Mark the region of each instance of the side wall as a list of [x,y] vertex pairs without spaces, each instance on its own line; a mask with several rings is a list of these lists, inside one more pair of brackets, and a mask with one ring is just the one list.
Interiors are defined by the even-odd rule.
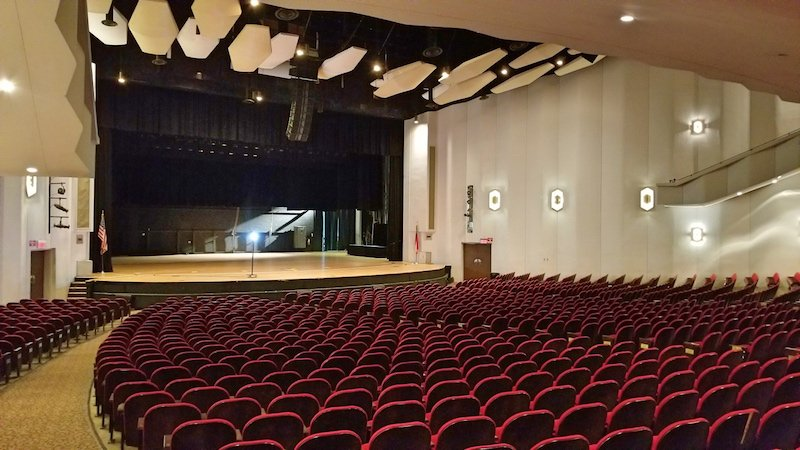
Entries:
[[[406,123],[406,157],[405,260],[414,260],[414,226],[428,230],[428,150],[436,147],[435,229],[430,240],[422,242],[422,251],[431,251],[433,262],[452,265],[456,280],[463,274],[461,242],[476,242],[482,237],[493,237],[493,272],[584,274],[672,275],[749,273],[790,275],[800,269],[796,255],[800,252],[800,176],[715,206],[704,208],[657,208],[648,213],[639,209],[639,189],[687,175],[800,127],[800,104],[782,102],[774,96],[750,91],[738,84],[705,79],[688,72],[653,67],[631,61],[608,58],[598,65],[562,78],[548,76],[527,87],[454,106],[420,117],[420,124]],[[467,185],[475,185],[475,232],[467,233],[464,215]],[[557,187],[565,192],[565,208],[557,213],[549,208],[549,192]],[[702,245],[692,245],[687,234],[694,224],[702,225],[708,235]],[[706,134],[692,137],[687,126],[693,118],[703,118],[709,126]],[[500,189],[503,204],[499,211],[488,210],[488,191]]]
[[[38,193],[28,199],[25,192],[25,177],[0,177],[0,210],[3,214],[0,218],[0,304],[30,297],[30,263],[32,250],[29,246],[30,241],[43,241],[43,250],[53,250],[54,258],[46,276],[45,287],[45,296],[49,298],[66,298],[70,282],[75,278],[77,261],[88,259],[88,246],[89,230],[77,228],[77,198],[78,180],[74,178],[54,178],[53,181],[65,181],[66,199],[61,203],[70,210],[69,219],[62,223],[71,225],[69,229],[52,228],[48,231],[48,210],[52,207],[52,214],[59,215],[63,214],[51,206],[48,196],[48,177],[38,177]],[[83,244],[77,243],[78,235],[83,235]]]

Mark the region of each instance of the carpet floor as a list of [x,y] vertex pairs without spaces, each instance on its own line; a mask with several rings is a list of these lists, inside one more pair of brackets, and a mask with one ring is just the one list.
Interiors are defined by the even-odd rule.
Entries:
[[99,441],[89,414],[89,399],[95,354],[100,344],[107,335],[107,331],[96,336],[90,335],[90,339],[54,355],[50,360],[45,359],[42,364],[34,363],[32,370],[24,370],[21,377],[0,388],[0,450],[46,450],[55,449],[100,450],[104,448]]

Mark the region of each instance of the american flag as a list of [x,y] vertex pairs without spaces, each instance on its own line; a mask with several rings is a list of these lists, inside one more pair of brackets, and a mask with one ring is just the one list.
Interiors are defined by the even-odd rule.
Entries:
[[101,214],[101,220],[97,232],[97,236],[100,241],[100,251],[101,255],[106,253],[108,250],[108,246],[106,230],[104,212],[104,210]]

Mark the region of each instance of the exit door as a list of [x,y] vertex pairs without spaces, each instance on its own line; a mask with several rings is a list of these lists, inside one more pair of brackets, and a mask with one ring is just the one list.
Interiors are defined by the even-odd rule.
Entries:
[[30,298],[35,299],[44,298],[45,268],[45,251],[31,251],[30,284]]

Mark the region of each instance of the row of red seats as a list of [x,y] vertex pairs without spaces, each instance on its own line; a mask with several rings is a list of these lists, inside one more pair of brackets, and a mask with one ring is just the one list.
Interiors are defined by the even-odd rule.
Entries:
[[81,336],[88,337],[88,332],[97,330],[129,313],[127,302],[122,299],[108,300],[83,299],[70,301],[59,299],[50,300],[40,299],[24,299],[0,306],[0,376],[8,383],[11,373],[15,372],[18,377],[22,367],[32,368],[33,360],[41,362],[44,355],[51,357],[54,350],[61,352],[62,345],[69,347],[72,338],[77,342]]
[[[338,362],[345,362],[348,357],[341,353],[336,356],[332,355],[333,352],[340,350],[356,350],[356,359],[360,353],[368,356],[363,352],[372,350],[373,346],[369,345],[370,342],[374,344],[381,343],[380,339],[376,340],[375,333],[379,331],[384,333],[388,336],[392,335],[392,332],[399,333],[404,333],[403,337],[407,338],[404,343],[415,347],[424,345],[425,352],[421,352],[420,357],[417,361],[397,361],[395,365],[394,359],[398,354],[410,351],[410,347],[398,352],[391,349],[401,350],[403,348],[397,346],[400,342],[395,342],[390,339],[385,339],[386,347],[379,345],[375,345],[374,350],[383,347],[387,349],[392,356],[389,371],[397,367],[411,370],[400,370],[393,373],[397,379],[401,379],[405,376],[411,377],[412,374],[417,375],[420,379],[423,374],[431,374],[436,371],[434,364],[448,360],[455,360],[456,367],[449,367],[454,368],[462,367],[465,368],[470,359],[479,358],[483,356],[494,358],[491,354],[485,355],[473,355],[469,358],[466,358],[467,354],[461,354],[470,345],[466,344],[459,347],[459,355],[452,355],[465,357],[460,360],[450,357],[445,356],[440,352],[441,358],[434,360],[428,359],[431,355],[438,351],[446,351],[446,348],[441,348],[440,344],[445,346],[449,344],[451,348],[448,350],[455,351],[455,347],[469,339],[480,337],[481,333],[491,332],[488,330],[484,330],[471,335],[457,326],[451,326],[440,329],[435,325],[422,323],[418,325],[407,322],[401,322],[395,325],[390,319],[389,321],[381,319],[380,328],[374,327],[377,323],[374,318],[372,320],[368,320],[371,316],[359,315],[352,311],[346,313],[342,316],[341,311],[333,311],[329,312],[312,308],[308,308],[298,305],[275,305],[273,302],[272,306],[262,311],[258,311],[257,308],[252,307],[260,302],[247,300],[232,299],[233,301],[228,303],[222,302],[219,304],[215,304],[213,309],[202,310],[205,311],[215,311],[209,313],[210,317],[193,317],[191,313],[181,314],[177,311],[173,311],[177,319],[175,325],[175,330],[183,329],[185,332],[182,337],[187,346],[191,349],[191,345],[199,345],[198,350],[186,350],[189,351],[196,351],[209,357],[215,355],[220,358],[220,362],[211,364],[219,364],[226,365],[226,363],[221,363],[221,359],[234,357],[237,355],[225,355],[225,349],[231,350],[235,348],[245,353],[238,356],[245,356],[249,351],[252,356],[256,355],[255,350],[261,349],[267,350],[258,357],[266,357],[263,361],[268,361],[274,365],[277,370],[278,366],[275,355],[283,355],[287,359],[282,361],[285,364],[295,362],[294,366],[299,370],[303,370],[297,361],[301,359],[307,359],[311,360],[314,358],[298,358],[289,360],[290,354],[292,358],[303,351],[310,352],[316,352],[317,350],[310,350],[315,345],[323,345],[325,338],[331,338],[331,342],[326,343],[332,345],[327,356],[322,352],[323,357],[333,360],[337,358],[343,358]],[[156,339],[155,343],[160,344],[163,351],[165,356],[176,347],[171,346],[181,339],[174,335],[166,336],[159,336],[160,332],[165,326],[166,317],[172,317],[170,313],[165,316],[160,317],[164,320],[155,323],[150,326],[143,324],[138,329],[150,330],[161,339]],[[324,370],[329,369],[330,372],[340,372],[342,376],[346,376],[345,370],[354,376],[367,376],[372,377],[372,374],[376,373],[370,370],[371,374],[357,372],[358,368],[372,366],[382,370],[385,376],[385,368],[380,367],[380,364],[365,364],[362,366],[351,367],[351,363],[344,366],[338,363],[339,367],[323,367],[317,370]],[[401,392],[401,387],[405,390],[403,395],[416,395],[416,392],[421,389],[420,383],[416,384],[416,390],[411,387],[416,383],[403,383],[412,386],[388,386],[387,392]],[[272,378],[271,380],[276,381],[275,385],[284,384],[284,386],[279,386],[283,392],[288,391],[295,382],[300,381],[304,381],[300,375],[298,380],[291,377],[285,377],[281,379]],[[255,377],[241,378],[235,380],[227,379],[222,381],[222,378],[229,377],[237,377],[248,376],[245,374],[229,374],[217,379],[216,381],[232,382],[257,381]],[[200,332],[202,328],[201,323],[205,328],[207,337],[217,341],[223,348],[215,349],[213,344],[209,342],[204,343]],[[310,393],[284,394],[287,395],[306,395],[315,399],[318,406],[321,398],[314,395],[321,395],[317,390]],[[319,327],[324,322],[324,317],[330,314],[334,314],[338,318],[336,322]],[[284,315],[286,320],[272,320],[276,312],[281,311],[282,308],[289,312]],[[278,375],[284,375],[293,372],[299,375],[297,371],[282,370],[266,376]],[[487,403],[493,396],[487,398],[484,394],[474,391],[469,391],[470,395],[478,394]],[[320,331],[323,338],[322,342],[315,341],[310,337],[317,335],[315,331]],[[498,358],[491,361],[499,363],[502,358],[506,356],[501,354],[498,349],[495,354]],[[312,346],[307,348],[300,345],[295,346],[294,344],[306,340]],[[428,342],[423,341],[421,338],[427,336],[429,333],[431,337],[438,338]],[[524,361],[512,361],[507,359],[503,362],[510,366]],[[292,347],[299,347],[295,353],[294,350],[282,354],[278,352],[291,348]],[[489,337],[484,335],[484,344],[494,338],[500,338],[497,335]],[[504,344],[501,342],[497,342],[484,350],[488,353],[498,344]],[[344,340],[338,346],[334,343],[339,335]],[[230,384],[227,391],[228,395],[234,395],[232,388]],[[263,347],[252,346],[251,348],[248,344],[255,344],[258,340]],[[143,354],[137,355],[133,362],[138,363]],[[266,317],[260,315],[266,312],[270,320],[254,320],[257,319],[266,319]],[[463,335],[471,336],[465,339],[455,339],[456,336],[465,336]],[[265,411],[269,411],[269,404],[261,405]],[[294,320],[290,320],[295,313],[301,313]],[[242,370],[250,361],[241,364],[240,370]],[[419,343],[417,343],[416,332],[420,333]],[[345,325],[343,329],[337,330],[337,325]],[[160,367],[153,372],[163,373],[158,371],[167,367]],[[165,388],[172,382],[180,381],[177,379],[166,383]],[[452,336],[442,335],[446,329],[448,334],[452,333]],[[313,322],[307,323],[303,327],[303,321],[311,320]],[[373,408],[365,407],[371,415]],[[461,376],[469,376],[468,372],[464,371]],[[524,339],[525,335],[516,335],[512,337],[520,337]],[[239,338],[242,341],[236,341],[237,329]],[[262,382],[270,383],[265,376]],[[312,315],[316,315],[318,320],[312,320]],[[306,417],[307,421],[311,419],[307,414],[302,414]],[[240,309],[235,308],[237,304],[244,307]],[[358,338],[359,336],[367,338],[351,340],[352,338]],[[586,343],[586,339],[580,339],[577,341]],[[232,370],[236,371],[235,365],[230,365]],[[270,349],[269,344],[278,344]],[[343,338],[349,335],[351,341]],[[402,399],[404,397],[396,397],[392,400]],[[188,358],[185,362],[192,359],[202,359],[200,358]],[[197,367],[198,373],[203,366]],[[173,357],[177,357],[178,353],[173,353]],[[354,364],[356,362],[354,358],[350,358]],[[378,362],[379,358],[374,360],[369,362]],[[412,399],[410,400],[399,400],[402,401],[417,401]],[[329,386],[337,384],[328,382]],[[324,350],[324,347],[318,347],[319,350]],[[311,386],[315,383],[304,383]],[[479,331],[477,327],[471,331]],[[192,320],[198,320],[190,325]],[[447,369],[448,367],[440,367],[440,369]],[[332,376],[334,374],[329,372],[328,376]],[[447,344],[441,340],[448,340]],[[313,356],[311,353],[304,356]],[[141,363],[146,365],[149,361]],[[408,374],[403,374],[400,372],[408,372]],[[358,349],[363,349],[359,354]],[[479,398],[478,403],[483,403]],[[297,330],[297,334],[291,332]],[[381,396],[386,392],[380,392]],[[277,373],[280,372],[286,372],[283,374]],[[506,392],[499,392],[500,395]],[[371,329],[369,324],[373,324]],[[364,345],[354,345],[359,343]],[[201,352],[206,349],[206,353]],[[278,413],[274,411],[270,414]],[[379,398],[378,403],[382,402]],[[314,328],[319,326],[318,330]],[[636,344],[632,343],[634,347],[634,349]],[[231,363],[235,360],[229,360]],[[159,381],[163,383],[164,379]],[[213,333],[210,331],[217,330]],[[172,396],[173,399],[178,397]],[[380,371],[376,372],[380,375]],[[226,337],[231,339],[224,339]],[[129,338],[128,343],[131,342]],[[425,384],[427,387],[427,380]]]

